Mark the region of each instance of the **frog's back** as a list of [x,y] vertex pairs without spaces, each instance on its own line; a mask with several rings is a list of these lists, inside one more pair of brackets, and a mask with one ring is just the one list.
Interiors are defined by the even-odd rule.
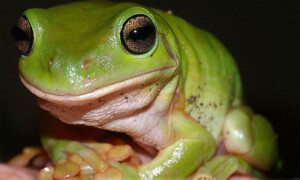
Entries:
[[182,19],[176,16],[160,12],[172,28],[178,40],[181,51],[181,87],[185,101],[185,112],[187,113],[203,125],[210,131],[217,141],[220,142],[223,122],[225,116],[229,109],[242,103],[242,89],[238,70],[233,58],[223,45],[214,37],[210,33],[193,26]]

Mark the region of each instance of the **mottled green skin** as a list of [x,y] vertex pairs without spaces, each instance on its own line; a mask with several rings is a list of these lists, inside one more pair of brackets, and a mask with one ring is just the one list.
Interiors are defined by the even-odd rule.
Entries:
[[[123,171],[125,179],[139,176],[144,179],[160,178],[173,179],[183,179],[192,174],[197,168],[202,167],[190,178],[196,178],[204,174],[214,177],[221,176],[225,179],[237,171],[243,174],[259,175],[249,164],[266,171],[277,162],[276,138],[271,126],[264,118],[253,118],[254,114],[245,110],[242,100],[242,90],[238,70],[232,57],[221,43],[210,34],[191,25],[179,17],[154,9],[131,3],[123,3],[117,4],[104,1],[85,1],[44,9],[30,9],[24,13],[28,18],[34,30],[35,41],[33,51],[30,55],[21,57],[19,65],[21,75],[25,80],[38,89],[49,94],[74,96],[86,94],[94,90],[112,83],[117,83],[123,80],[161,69],[174,68],[174,70],[160,74],[160,78],[165,82],[163,90],[156,95],[165,98],[165,104],[169,104],[169,114],[162,118],[160,126],[168,134],[170,129],[174,133],[171,138],[170,146],[160,149],[159,155],[151,162],[139,166],[136,172],[128,166],[115,163],[110,163]],[[122,25],[128,18],[136,14],[145,14],[153,20],[157,31],[157,39],[153,49],[144,54],[140,55],[131,54],[124,50],[119,38]],[[89,153],[81,143],[44,136],[42,140],[45,147],[55,162],[66,156],[61,151],[70,151],[82,155],[96,168],[100,166],[93,158],[93,152]],[[210,160],[215,154],[222,141],[234,139],[225,144],[225,148],[236,147],[230,156],[218,156],[221,160]],[[212,171],[214,166],[221,165],[231,162],[231,170]],[[239,112],[246,117],[244,121],[239,121],[238,115],[226,116],[232,112]],[[174,159],[175,154],[180,149],[180,155]],[[89,67],[85,68],[85,62],[89,62]],[[157,168],[164,169],[157,174]],[[166,163],[172,161],[171,166]],[[224,132],[223,127],[228,128]],[[237,131],[239,136],[234,135]]]

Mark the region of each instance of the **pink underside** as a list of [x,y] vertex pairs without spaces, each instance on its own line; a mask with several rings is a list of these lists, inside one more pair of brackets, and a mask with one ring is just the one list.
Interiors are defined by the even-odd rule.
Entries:
[[37,179],[38,174],[39,170],[34,169],[30,168],[19,167],[15,167],[5,164],[0,164],[0,179],[3,180],[30,180]]

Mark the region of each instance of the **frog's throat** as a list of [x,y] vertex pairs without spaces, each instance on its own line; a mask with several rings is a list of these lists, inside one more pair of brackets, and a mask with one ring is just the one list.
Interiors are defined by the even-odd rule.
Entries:
[[19,74],[21,81],[24,85],[27,88],[35,95],[40,98],[53,103],[65,105],[80,105],[85,104],[100,98],[107,95],[121,90],[125,88],[137,86],[157,80],[160,78],[160,74],[162,74],[170,72],[173,74],[170,78],[172,78],[176,72],[177,67],[173,67],[167,67],[163,68],[153,71],[149,72],[127,79],[110,84],[103,86],[88,93],[80,95],[57,95],[48,93],[41,90],[35,87],[28,82],[24,79],[21,73]]

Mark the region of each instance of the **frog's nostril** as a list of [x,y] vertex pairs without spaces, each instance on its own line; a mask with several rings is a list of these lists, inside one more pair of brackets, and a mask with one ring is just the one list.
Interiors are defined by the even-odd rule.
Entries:
[[11,33],[13,42],[15,46],[23,55],[27,55],[30,54],[33,48],[33,39],[34,41],[33,35],[33,31],[29,21],[26,16],[21,16],[13,27]]

